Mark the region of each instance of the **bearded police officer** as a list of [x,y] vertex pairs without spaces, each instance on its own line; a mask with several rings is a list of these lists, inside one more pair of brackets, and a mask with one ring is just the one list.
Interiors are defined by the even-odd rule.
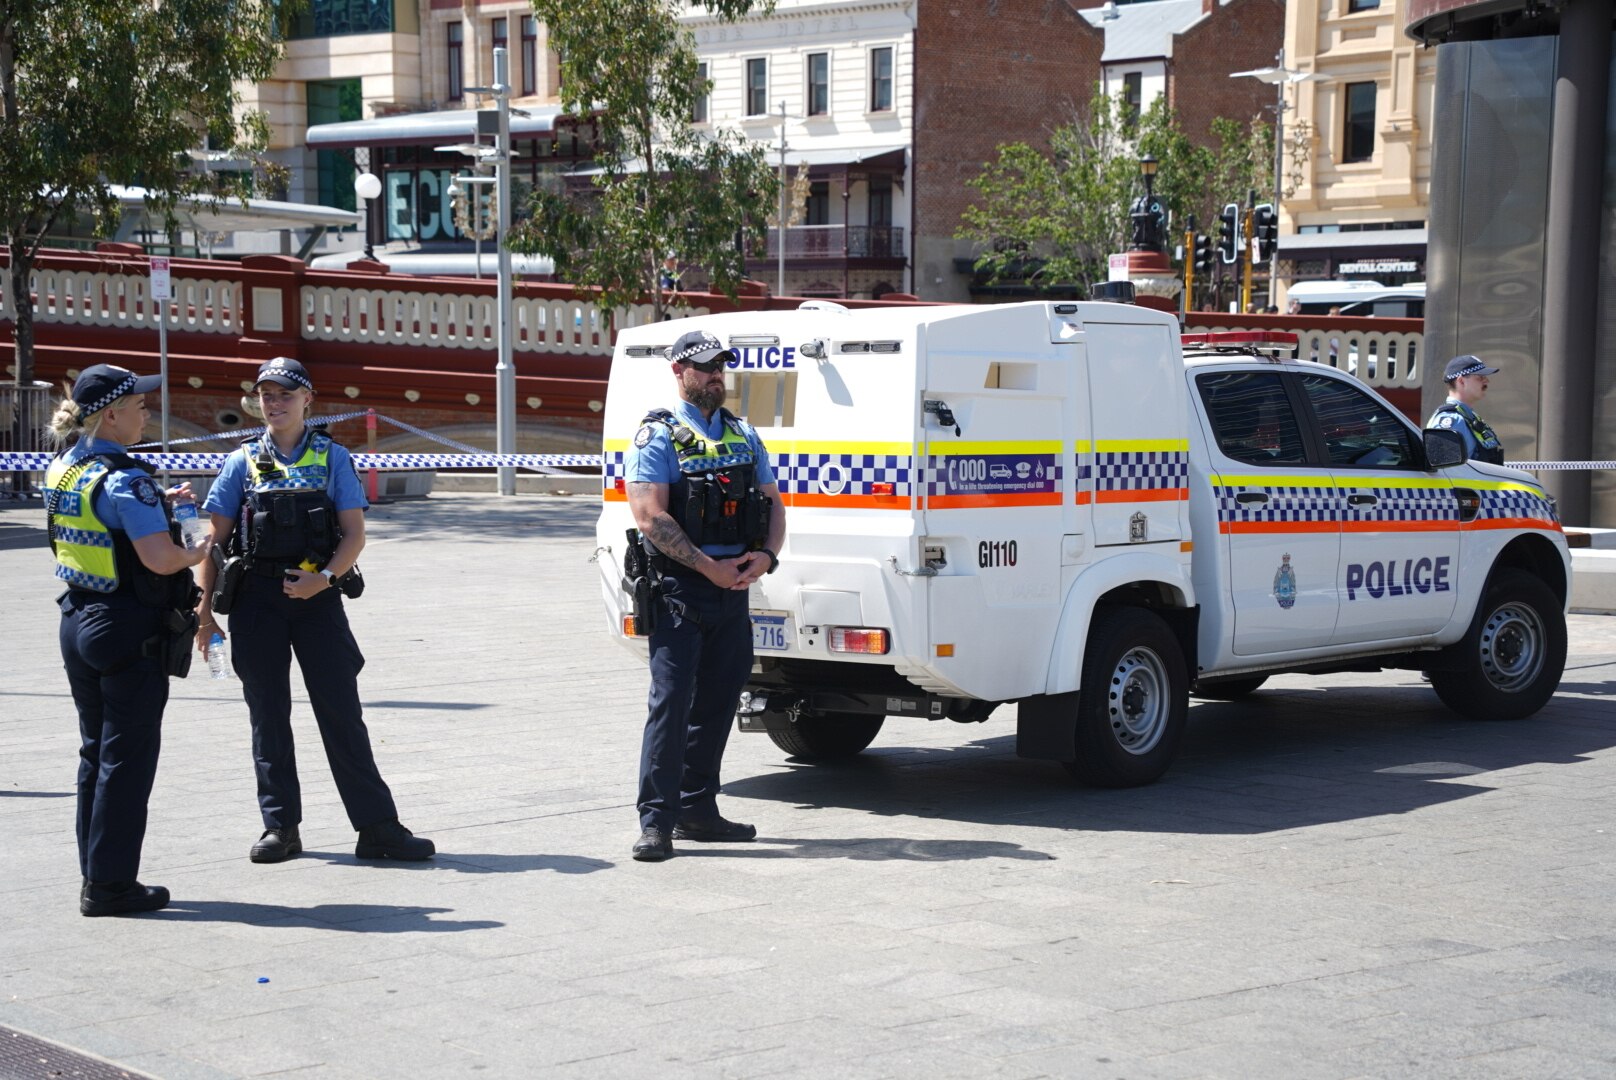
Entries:
[[[316,390],[306,367],[293,358],[274,358],[259,369],[254,389],[267,429],[228,457],[206,500],[215,540],[239,562],[224,568],[225,584],[211,600],[212,612],[227,613],[233,641],[229,653],[249,710],[263,832],[248,854],[254,863],[276,863],[300,854],[302,807],[291,725],[290,666],[295,655],[339,794],[358,838],[355,851],[358,858],[418,861],[432,857],[436,847],[400,824],[391,792],[379,773],[363,718],[356,679],[365,662],[349,626],[341,597],[359,595],[356,563],[365,542],[364,512],[368,505],[348,451],[308,419]],[[206,654],[217,627],[205,602],[196,646]],[[210,562],[203,569],[203,588],[214,594],[220,570]]]
[[785,534],[785,516],[767,453],[753,428],[724,409],[726,366],[736,359],[713,335],[695,330],[680,337],[669,354],[679,400],[669,409],[653,410],[642,423],[626,459],[626,494],[640,537],[661,584],[649,640],[652,684],[642,745],[638,807],[642,832],[631,853],[639,861],[659,861],[673,854],[672,839],[715,842],[754,840],[756,827],[723,819],[717,807],[720,764],[737,703],[753,662],[748,589],[762,574],[774,571]]
[[1498,373],[1499,369],[1486,364],[1476,355],[1462,355],[1449,360],[1445,368],[1444,379],[1448,388],[1448,398],[1433,414],[1426,427],[1431,429],[1440,428],[1456,431],[1464,441],[1468,458],[1500,465],[1504,463],[1503,447],[1493,429],[1478,416],[1476,409],[1487,393],[1490,375]]

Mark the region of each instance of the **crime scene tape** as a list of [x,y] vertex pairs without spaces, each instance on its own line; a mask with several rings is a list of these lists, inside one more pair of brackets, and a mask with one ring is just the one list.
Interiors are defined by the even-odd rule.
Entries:
[[1594,471],[1616,469],[1616,461],[1573,461],[1567,462],[1545,461],[1527,461],[1525,462],[1505,462],[1508,467],[1534,472],[1553,471]]
[[[395,453],[370,453],[351,452],[357,470],[428,470],[483,469],[506,467],[545,472],[563,468],[601,469],[601,455],[461,453],[447,454]],[[175,471],[217,471],[229,455],[224,453],[158,453],[140,452],[132,455],[162,470]],[[0,452],[0,472],[46,471],[54,455],[40,452]]]

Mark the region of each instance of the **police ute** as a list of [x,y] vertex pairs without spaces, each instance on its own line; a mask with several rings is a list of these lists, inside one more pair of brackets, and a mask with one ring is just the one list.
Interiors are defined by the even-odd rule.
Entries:
[[1271,333],[1182,334],[1175,316],[1125,302],[1036,302],[994,306],[912,306],[851,310],[813,300],[798,310],[713,315],[629,328],[619,333],[604,411],[604,491],[596,543],[610,631],[643,654],[622,569],[630,516],[622,473],[629,442],[650,409],[671,407],[676,390],[665,353],[681,332],[706,329],[731,348],[726,408],[750,422],[766,443],[788,518],[778,569],[751,587],[754,669],[738,710],[741,730],[764,732],[787,754],[809,762],[842,758],[866,749],[887,720],[977,722],[1013,702],[1019,756],[1061,762],[1077,780],[1106,787],[1151,783],[1167,770],[1184,732],[1189,698],[1240,699],[1277,674],[1397,670],[1428,672],[1432,690],[1456,713],[1482,720],[1533,715],[1554,693],[1564,669],[1570,558],[1553,499],[1522,471],[1469,460],[1455,432],[1419,430],[1369,387],[1330,366],[1294,359],[1294,335]]

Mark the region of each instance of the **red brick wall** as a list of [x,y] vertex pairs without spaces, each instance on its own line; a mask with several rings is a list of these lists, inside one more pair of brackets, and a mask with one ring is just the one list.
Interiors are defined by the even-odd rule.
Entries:
[[1215,6],[1211,17],[1176,38],[1169,77],[1169,96],[1181,125],[1192,140],[1203,145],[1215,146],[1209,130],[1213,119],[1220,116],[1245,122],[1258,117],[1271,124],[1276,94],[1274,88],[1253,78],[1230,78],[1229,73],[1273,66],[1284,39],[1285,5],[1282,0],[1233,0]]
[[914,293],[927,300],[968,300],[967,278],[954,271],[954,257],[970,253],[968,247],[952,238],[973,192],[964,185],[992,158],[999,143],[1021,141],[1046,145],[1048,131],[1065,117],[1070,105],[1088,102],[1099,76],[1103,37],[1074,10],[1099,4],[1058,0],[926,0],[918,5],[914,52]]

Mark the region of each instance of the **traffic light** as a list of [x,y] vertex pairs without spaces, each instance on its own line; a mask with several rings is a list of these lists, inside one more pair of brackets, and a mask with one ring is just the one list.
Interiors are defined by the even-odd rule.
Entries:
[[1277,214],[1272,204],[1258,204],[1253,211],[1253,228],[1255,244],[1254,259],[1258,262],[1266,262],[1270,260],[1277,246],[1277,235],[1278,225]]
[[1219,235],[1218,248],[1221,261],[1227,265],[1236,262],[1241,246],[1241,209],[1236,203],[1230,203],[1224,207],[1219,216]]
[[1213,258],[1210,237],[1204,233],[1196,233],[1193,237],[1192,263],[1194,271],[1197,275],[1211,272],[1213,265]]

